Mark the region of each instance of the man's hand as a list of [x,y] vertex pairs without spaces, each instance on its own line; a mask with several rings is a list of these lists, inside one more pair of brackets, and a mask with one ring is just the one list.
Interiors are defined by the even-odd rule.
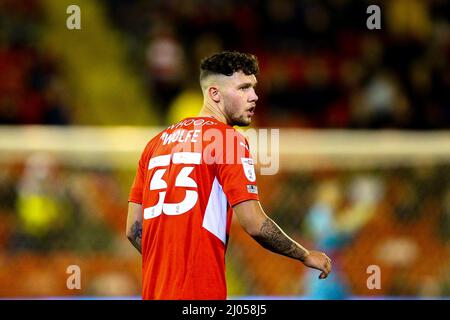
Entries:
[[317,251],[310,250],[309,253],[303,261],[304,265],[308,267],[320,270],[322,272],[319,277],[319,279],[325,279],[331,271],[332,266],[331,265],[331,259],[325,254],[321,252]]

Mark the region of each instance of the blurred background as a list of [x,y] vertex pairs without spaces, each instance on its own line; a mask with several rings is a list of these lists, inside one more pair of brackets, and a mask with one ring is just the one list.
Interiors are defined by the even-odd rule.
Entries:
[[[450,298],[450,47],[449,2],[444,0],[328,1],[297,0],[228,1],[214,0],[77,0],[0,0],[0,241],[0,298],[103,297],[140,298],[141,285],[141,258],[125,237],[127,199],[139,156],[147,141],[165,126],[197,113],[203,103],[197,77],[200,58],[221,50],[236,50],[254,53],[259,59],[258,107],[252,128],[280,128],[280,171],[274,176],[258,176],[261,202],[269,215],[291,236],[307,247],[325,251],[334,260],[334,271],[327,281],[317,281],[318,272],[307,270],[297,262],[262,250],[234,221],[226,259],[229,298],[351,299],[356,298]],[[373,3],[381,7],[381,30],[368,30],[366,8]],[[81,8],[81,30],[68,30],[66,8],[73,3]],[[71,290],[66,287],[67,266],[78,265],[81,270],[81,290]],[[368,266],[377,265],[381,271],[381,289],[368,289]]]

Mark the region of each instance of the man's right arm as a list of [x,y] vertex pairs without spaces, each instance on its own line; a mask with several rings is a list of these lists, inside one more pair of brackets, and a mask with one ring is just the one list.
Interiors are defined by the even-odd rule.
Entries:
[[141,253],[142,249],[141,247],[142,233],[142,205],[133,202],[129,202],[126,229],[126,235],[129,240],[137,250]]
[[331,260],[324,253],[316,251],[308,250],[285,234],[281,228],[271,219],[266,215],[261,206],[259,201],[255,200],[250,200],[239,203],[233,207],[235,213],[241,225],[247,233],[251,236],[263,247],[273,252],[295,259],[299,260],[309,267],[323,271],[318,278],[322,279],[326,278],[331,269]]

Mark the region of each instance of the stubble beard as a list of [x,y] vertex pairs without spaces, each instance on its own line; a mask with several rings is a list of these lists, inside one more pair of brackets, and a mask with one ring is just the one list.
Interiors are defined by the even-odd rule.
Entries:
[[231,118],[232,122],[232,126],[236,126],[245,127],[250,125],[251,124],[251,120],[245,120],[242,115],[242,117],[235,117]]
[[[245,127],[250,125],[251,123],[251,118],[247,120],[246,121],[245,114],[239,115],[241,116],[237,116],[233,114],[230,114],[229,117],[232,123],[231,122],[231,126],[236,126]],[[245,111],[243,112],[245,113]]]

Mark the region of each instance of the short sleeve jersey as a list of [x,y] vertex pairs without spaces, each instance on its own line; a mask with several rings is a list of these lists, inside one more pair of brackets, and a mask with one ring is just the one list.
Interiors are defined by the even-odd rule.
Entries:
[[210,117],[195,117],[186,119],[165,129],[149,142],[142,153],[129,197],[130,202],[141,204],[143,208],[142,257],[142,299],[226,299],[227,294],[225,275],[225,255],[234,205],[247,200],[259,200],[253,160],[250,156],[249,145],[245,137],[230,126]]

